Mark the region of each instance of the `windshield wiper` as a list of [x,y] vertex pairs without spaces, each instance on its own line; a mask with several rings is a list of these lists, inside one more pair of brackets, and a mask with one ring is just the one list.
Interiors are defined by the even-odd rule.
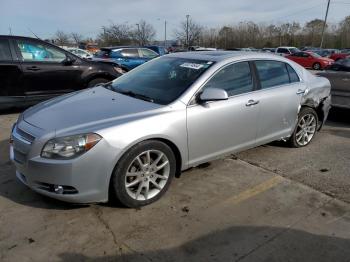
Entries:
[[108,83],[104,83],[99,86],[101,86],[109,90],[115,91],[113,88],[112,83],[110,82],[106,82]]
[[134,93],[133,91],[127,90],[114,89],[114,91],[115,91],[122,94],[136,98],[146,101],[154,103],[154,100],[151,98],[147,96],[142,94]]

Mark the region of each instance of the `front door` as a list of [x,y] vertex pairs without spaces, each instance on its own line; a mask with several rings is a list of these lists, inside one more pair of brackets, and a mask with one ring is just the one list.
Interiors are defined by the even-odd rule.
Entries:
[[257,116],[259,109],[259,105],[254,91],[255,87],[255,82],[251,72],[251,65],[247,62],[239,62],[227,66],[219,71],[204,85],[203,89],[208,88],[218,88],[226,90],[229,96],[228,100],[205,103],[206,104],[195,103],[188,106],[187,111],[188,144],[189,152],[189,165],[195,165],[228,153],[255,146]]
[[3,37],[0,41],[0,101],[3,105],[3,103],[10,103],[15,98],[17,102],[22,99],[24,95],[22,91],[19,86],[19,80],[22,74],[21,69],[20,62],[13,58],[10,46],[9,40]]
[[29,40],[26,39],[22,40],[16,40],[16,44],[17,52],[23,63],[21,63],[23,74],[20,80],[21,88],[27,97],[39,97],[43,98],[46,96],[48,97],[71,91],[77,89],[78,81],[81,73],[79,65],[74,64],[65,64],[64,62],[67,58],[66,53],[59,49],[41,42],[42,41]]

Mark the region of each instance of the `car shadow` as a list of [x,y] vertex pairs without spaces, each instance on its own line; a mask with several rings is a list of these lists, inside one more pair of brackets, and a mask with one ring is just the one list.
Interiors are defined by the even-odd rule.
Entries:
[[[197,261],[308,261],[310,262],[315,261],[319,262],[326,261],[348,262],[350,255],[350,240],[331,236],[327,236],[312,234],[304,231],[287,228],[282,228],[263,226],[238,226],[236,227],[231,227],[225,230],[217,231],[196,239],[194,239],[174,248],[154,250],[143,253],[139,253],[133,249],[131,253],[112,256],[89,257],[83,254],[68,252],[59,255],[60,261],[93,261],[97,262],[108,261]],[[115,249],[123,252],[122,244]]]
[[24,111],[29,107],[16,107],[14,108],[4,109],[0,110],[0,115],[16,114],[22,113]]

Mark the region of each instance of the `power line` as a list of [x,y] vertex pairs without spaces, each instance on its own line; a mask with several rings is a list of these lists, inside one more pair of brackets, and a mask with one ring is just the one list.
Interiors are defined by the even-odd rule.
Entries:
[[276,20],[280,20],[280,19],[289,17],[300,14],[300,13],[304,13],[304,12],[308,11],[317,7],[323,6],[323,4],[318,4],[313,6],[312,6],[308,8],[299,10],[288,15],[283,16],[273,19],[269,20],[271,21]]

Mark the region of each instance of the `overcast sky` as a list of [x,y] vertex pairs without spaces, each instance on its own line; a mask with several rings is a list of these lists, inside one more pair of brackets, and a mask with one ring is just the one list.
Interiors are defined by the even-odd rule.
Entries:
[[[96,36],[103,25],[107,25],[111,23],[127,23],[133,26],[142,18],[154,26],[157,31],[157,39],[164,39],[164,20],[168,21],[168,39],[172,37],[174,30],[185,17],[187,13],[197,22],[205,26],[214,27],[233,24],[242,21],[248,21],[274,23],[293,21],[305,22],[315,18],[323,18],[325,13],[327,0],[243,0],[236,1],[231,0],[102,0],[0,0],[0,34],[8,34],[10,26],[14,35],[31,35],[29,28],[42,38],[51,38],[58,29],[68,32],[78,32],[86,36],[92,37]],[[350,0],[332,0],[329,14],[329,22],[338,22],[350,13]]]

